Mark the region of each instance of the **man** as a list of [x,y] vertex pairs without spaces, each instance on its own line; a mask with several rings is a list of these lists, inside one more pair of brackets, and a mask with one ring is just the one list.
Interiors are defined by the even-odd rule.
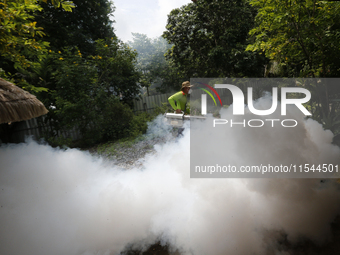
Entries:
[[178,113],[185,112],[186,108],[187,98],[187,96],[190,92],[189,93],[190,89],[193,85],[192,84],[191,86],[189,81],[186,81],[182,83],[182,86],[181,91],[178,92],[168,98],[168,100],[173,109]]

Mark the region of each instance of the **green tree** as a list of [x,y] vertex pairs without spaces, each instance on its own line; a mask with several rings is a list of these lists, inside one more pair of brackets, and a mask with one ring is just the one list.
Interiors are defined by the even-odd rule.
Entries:
[[[0,3],[0,69],[3,69],[1,76],[9,78],[5,73],[13,73],[19,69],[24,70],[35,64],[35,62],[41,60],[46,55],[49,44],[46,41],[39,39],[45,35],[42,27],[37,26],[34,15],[42,10],[40,3],[43,2],[47,2],[47,0],[42,1],[32,0],[7,0]],[[72,2],[68,1],[52,0],[51,3],[56,8],[61,5],[65,11],[71,12],[73,7]],[[37,89],[34,85],[29,87],[33,89]]]
[[259,9],[256,18],[256,26],[249,32],[254,38],[254,42],[246,48],[250,51],[264,52],[267,57],[279,64],[284,71],[283,75],[287,76],[314,77],[338,77],[340,74],[340,15],[340,4],[336,2],[311,0],[299,1],[259,0],[253,0],[249,2],[255,7]]
[[98,83],[106,90],[108,94],[118,97],[125,103],[131,105],[131,100],[138,97],[141,89],[139,85],[137,84],[140,78],[140,75],[135,68],[137,53],[132,50],[125,44],[116,38],[104,40],[102,39],[96,41],[96,55],[89,57],[95,60],[94,65],[98,73]]
[[[81,51],[70,48],[65,50],[51,53],[46,61],[51,68],[52,72],[45,73],[41,70],[37,70],[37,77],[41,78],[40,74],[46,74],[45,83],[48,88],[48,92],[42,92],[38,95],[44,103],[49,106],[50,112],[46,121],[53,125],[52,131],[47,134],[49,141],[55,141],[57,137],[61,137],[64,130],[69,130],[74,128],[80,132],[82,136],[82,142],[86,144],[91,144],[105,140],[113,140],[127,136],[131,130],[132,122],[134,118],[133,113],[128,104],[131,103],[131,99],[137,97],[140,89],[136,82],[139,80],[139,75],[134,66],[136,54],[129,49],[117,39],[108,39],[95,41],[96,54],[86,57],[82,55]],[[45,68],[42,64],[41,68]]]
[[95,41],[99,39],[110,38],[115,37],[112,24],[113,24],[112,17],[113,17],[114,7],[112,2],[108,0],[86,0],[88,1],[79,0],[73,1],[75,7],[71,14],[62,9],[57,9],[49,2],[42,4],[43,11],[37,14],[35,18],[39,26],[43,27],[46,34],[47,35],[45,39],[49,42],[52,50],[57,51],[65,47],[77,47],[85,57],[95,53]]
[[[256,26],[249,32],[254,39],[254,43],[247,46],[247,50],[252,51],[263,52],[278,68],[280,76],[295,77],[339,77],[340,73],[340,4],[336,2],[311,0],[299,1],[259,0],[252,0],[250,3],[259,10],[256,19]],[[307,88],[312,92],[312,98],[308,104],[314,118],[324,125],[324,127],[331,130],[335,133],[339,133],[340,121],[340,105],[339,101],[340,95],[340,87],[325,80],[314,81],[309,83],[302,79],[298,84]]]
[[265,58],[257,53],[249,52],[245,52],[249,31],[252,27],[256,12],[255,8],[251,7],[246,1],[230,0],[215,1],[211,0],[198,0],[196,4],[192,3],[184,6],[179,9],[174,9],[168,17],[167,30],[163,33],[163,37],[174,47],[169,51],[168,57],[173,60],[178,69],[188,77],[241,77],[245,76],[252,77],[259,77],[263,76],[264,70]]

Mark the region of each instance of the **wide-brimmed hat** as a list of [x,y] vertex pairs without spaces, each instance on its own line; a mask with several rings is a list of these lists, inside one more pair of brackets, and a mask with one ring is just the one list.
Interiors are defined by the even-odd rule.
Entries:
[[191,85],[189,81],[186,81],[182,83],[182,88],[180,89],[183,89],[187,87],[191,88],[192,87],[194,86],[192,85]]

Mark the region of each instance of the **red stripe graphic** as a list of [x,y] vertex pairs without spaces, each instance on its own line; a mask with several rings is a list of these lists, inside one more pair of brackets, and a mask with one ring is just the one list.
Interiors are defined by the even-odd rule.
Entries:
[[212,90],[215,94],[219,100],[219,101],[222,107],[223,105],[220,97],[214,88],[209,85],[204,83],[198,82],[199,83],[204,85]]

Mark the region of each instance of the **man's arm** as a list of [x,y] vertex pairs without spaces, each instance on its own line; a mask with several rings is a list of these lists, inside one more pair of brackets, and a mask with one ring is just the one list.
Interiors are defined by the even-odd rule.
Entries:
[[168,100],[173,109],[177,112],[181,112],[182,110],[181,111],[181,106],[178,100],[178,99],[181,95],[182,92],[178,92],[168,98]]

